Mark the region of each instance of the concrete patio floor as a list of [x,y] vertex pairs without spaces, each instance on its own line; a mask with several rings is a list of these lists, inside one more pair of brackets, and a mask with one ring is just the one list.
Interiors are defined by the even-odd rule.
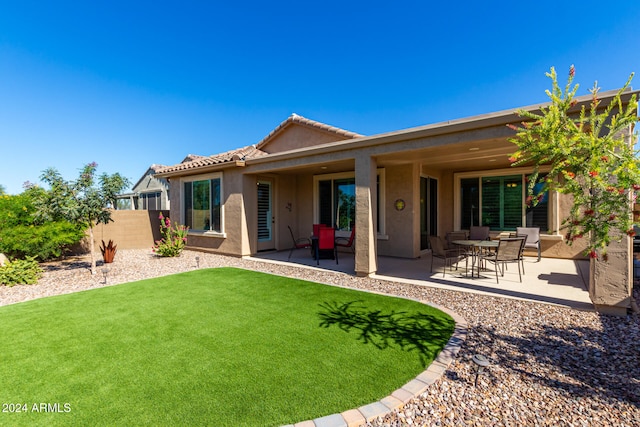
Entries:
[[[429,271],[431,256],[428,254],[416,259],[410,259],[378,256],[378,271],[370,277],[383,280],[413,284],[423,286],[509,298],[559,305],[581,310],[594,310],[588,294],[589,264],[588,260],[574,260],[543,258],[538,263],[536,257],[525,257],[524,265],[525,271],[520,284],[516,264],[509,264],[503,278],[500,276],[497,284],[492,264],[489,270],[482,272],[479,278],[466,277],[464,262],[460,263],[460,269],[451,271],[447,269],[443,278],[443,260],[434,259],[433,274]],[[319,266],[306,249],[294,251],[290,261],[287,261],[289,250],[260,253],[250,258],[266,262],[289,263],[305,268],[317,268],[354,275],[354,257],[352,253],[346,252],[339,253],[339,264],[330,259],[321,259]]]

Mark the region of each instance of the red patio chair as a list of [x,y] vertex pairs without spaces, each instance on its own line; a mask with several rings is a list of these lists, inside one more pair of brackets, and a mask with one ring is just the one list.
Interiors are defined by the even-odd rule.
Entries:
[[355,237],[355,226],[353,226],[349,238],[343,237],[336,237],[335,242],[336,246],[341,247],[351,248],[353,253],[355,253],[355,249],[353,246],[354,241]]
[[299,249],[310,248],[312,247],[312,243],[310,239],[308,238],[303,237],[296,239],[290,226],[288,226],[288,228],[290,232],[293,243],[293,245],[291,249],[288,257],[288,261],[289,261],[294,250]]
[[335,242],[335,231],[333,228],[323,227],[318,228],[318,239],[316,249],[316,257],[317,263],[319,266],[320,254],[321,251],[333,251],[333,255],[336,261],[336,264],[338,264],[338,259],[336,247]]
[[328,228],[330,227],[324,224],[313,224],[313,236],[319,236],[319,229],[322,228]]

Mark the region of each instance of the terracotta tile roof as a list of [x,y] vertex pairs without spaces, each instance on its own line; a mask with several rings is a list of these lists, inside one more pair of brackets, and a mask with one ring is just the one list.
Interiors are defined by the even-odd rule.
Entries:
[[258,144],[228,151],[223,153],[210,156],[205,156],[189,154],[177,165],[161,167],[154,171],[159,174],[163,174],[194,170],[220,164],[260,157],[267,156],[267,152],[261,150],[260,148],[265,145],[280,132],[292,124],[299,124],[307,126],[336,134],[345,139],[350,139],[362,137],[362,135],[308,119],[294,113],[274,129],[271,133],[261,140]]
[[271,140],[274,136],[287,127],[294,123],[305,125],[318,129],[334,133],[346,139],[351,139],[365,136],[363,135],[342,129],[319,122],[308,119],[295,113],[293,113],[255,146],[259,149]]
[[173,166],[163,167],[155,172],[160,174],[191,170],[224,163],[228,163],[251,158],[261,157],[268,154],[264,152],[252,145],[245,147],[210,156],[204,156],[188,154],[181,163]]
[[197,159],[207,157],[205,156],[198,155],[192,154],[188,154],[182,161],[181,163],[193,161]]

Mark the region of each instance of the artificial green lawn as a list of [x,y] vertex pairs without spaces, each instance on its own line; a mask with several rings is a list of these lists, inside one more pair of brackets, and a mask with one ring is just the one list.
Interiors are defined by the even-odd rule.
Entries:
[[[238,269],[224,268],[198,270],[191,272],[0,307],[0,352],[0,402],[4,404],[0,419],[1,425],[182,425],[259,426],[288,424],[340,412],[378,400],[409,381],[425,368],[449,339],[455,323],[446,314],[420,303]],[[27,412],[3,412],[17,409],[5,404],[26,404]],[[33,411],[37,409],[55,410],[49,413]]]

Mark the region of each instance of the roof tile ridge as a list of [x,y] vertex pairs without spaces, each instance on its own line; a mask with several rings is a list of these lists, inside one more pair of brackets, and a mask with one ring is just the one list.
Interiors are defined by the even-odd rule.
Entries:
[[245,146],[228,150],[221,153],[214,154],[210,156],[207,157],[212,158],[218,158],[226,156],[230,156],[237,153],[241,152],[243,153],[251,151],[251,149],[256,147],[253,145],[247,145],[249,146]]
[[315,120],[309,119],[293,112],[292,117],[294,116],[295,120],[308,125],[329,131],[335,133],[354,138],[365,136],[355,132],[350,131],[334,126],[323,123]]
[[284,128],[290,123],[297,123],[334,133],[350,138],[357,138],[364,137],[364,135],[326,124],[315,120],[309,119],[294,112],[287,118],[283,121],[266,136],[261,141],[256,144],[256,148],[260,149],[265,143]]

